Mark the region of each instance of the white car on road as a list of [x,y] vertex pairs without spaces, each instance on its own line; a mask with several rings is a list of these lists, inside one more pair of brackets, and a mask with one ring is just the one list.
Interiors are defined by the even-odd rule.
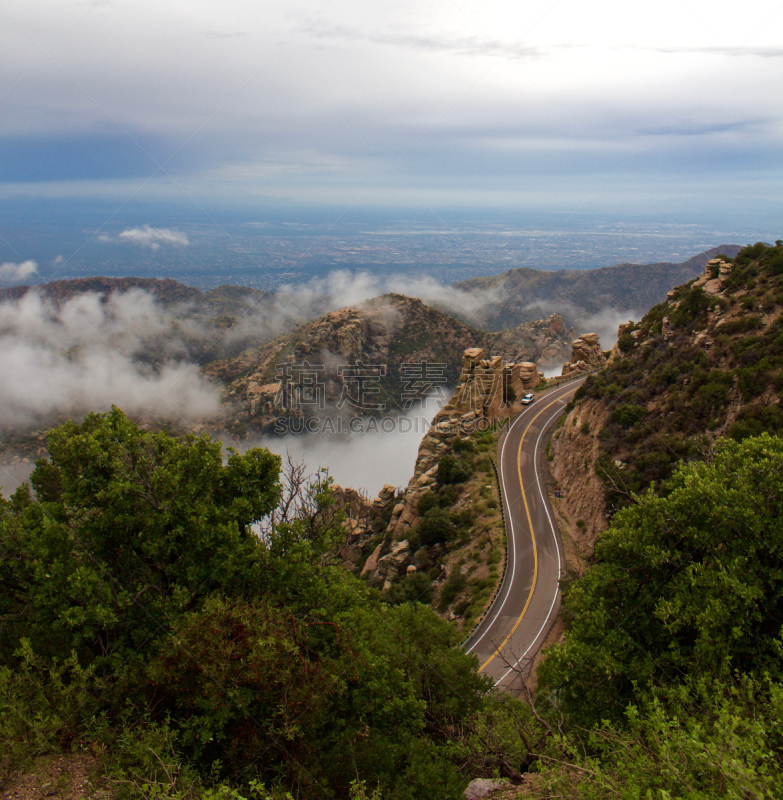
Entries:
[[526,405],[531,403],[535,400],[535,396],[534,394],[529,392],[522,397],[521,403]]

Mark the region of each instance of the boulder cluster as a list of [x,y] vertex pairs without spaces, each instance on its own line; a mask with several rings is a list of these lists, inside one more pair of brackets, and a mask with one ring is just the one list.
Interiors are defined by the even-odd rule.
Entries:
[[592,333],[585,333],[573,341],[570,360],[562,366],[562,376],[567,376],[575,373],[588,371],[605,363],[606,358],[601,348],[598,334]]
[[[730,274],[733,272],[734,266],[730,263],[726,262],[722,259],[715,258],[709,260],[705,266],[704,272],[694,282],[692,287],[702,287],[705,292],[709,297],[718,294],[724,287],[725,282]],[[670,292],[666,296],[670,296],[674,293]]]
[[540,383],[543,377],[535,362],[506,363],[500,355],[486,358],[483,348],[471,348],[464,352],[460,373],[460,383],[449,406],[457,413],[473,412],[494,421],[508,415],[501,412],[527,391]]

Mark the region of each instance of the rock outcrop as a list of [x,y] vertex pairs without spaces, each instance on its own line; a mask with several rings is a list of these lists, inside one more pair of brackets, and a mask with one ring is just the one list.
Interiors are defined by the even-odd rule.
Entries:
[[[402,543],[420,520],[418,512],[418,502],[422,495],[435,484],[438,464],[441,457],[451,451],[454,440],[478,430],[489,430],[493,424],[518,413],[522,407],[519,402],[524,393],[540,383],[543,377],[534,362],[506,363],[500,355],[486,358],[484,348],[475,347],[464,350],[461,367],[461,382],[449,403],[438,411],[420,445],[413,475],[402,497],[394,506],[388,528],[392,542]],[[387,559],[380,544],[375,552],[369,557],[362,572],[373,583],[387,588],[403,572],[400,557],[406,550],[401,548],[393,558]]]
[[337,508],[345,514],[346,537],[338,552],[339,556],[351,571],[356,572],[366,544],[377,534],[373,524],[375,520],[388,518],[389,507],[395,502],[396,487],[386,484],[375,499],[371,501],[354,489],[342,487],[338,484],[331,484]]
[[725,287],[726,281],[732,273],[734,268],[732,264],[721,259],[716,258],[708,261],[702,274],[693,283],[693,287],[702,287],[708,296],[713,296],[719,293]]
[[598,334],[593,333],[585,333],[573,341],[570,361],[564,364],[562,370],[562,375],[567,376],[575,373],[587,371],[595,367],[601,366],[607,361],[600,346]]
[[511,784],[507,780],[479,778],[481,779],[474,779],[465,790],[463,794],[465,800],[481,800],[501,790],[510,788]]
[[[466,368],[471,376],[471,393],[479,384],[493,389],[490,404],[498,408],[504,403],[503,385],[522,393],[540,381],[539,365],[546,367],[564,360],[569,334],[558,314],[499,334],[480,332],[417,299],[389,294],[358,306],[334,311],[260,347],[229,360],[211,363],[204,368],[206,374],[225,383],[226,428],[240,436],[254,428],[273,433],[304,431],[303,421],[329,413],[347,419],[409,409],[428,392],[438,393],[463,381]],[[309,388],[313,396],[306,403],[300,395]],[[358,365],[363,369],[359,375],[344,368]],[[279,419],[286,418],[288,428],[279,429]],[[486,357],[489,352],[503,353],[505,360],[498,356]],[[461,356],[472,352],[470,345],[481,355]]]
[[585,400],[565,418],[564,424],[555,433],[550,441],[550,453],[553,458],[551,468],[561,496],[554,504],[566,551],[567,562],[571,568],[581,573],[592,554],[597,536],[608,526],[604,488],[601,479],[595,472],[594,465],[600,453],[600,442],[596,434],[608,423],[609,415],[605,402]]
[[497,334],[491,342],[492,351],[502,353],[509,363],[532,362],[543,370],[550,369],[558,367],[567,360],[569,352],[569,343],[574,337],[574,329],[567,329],[561,316],[557,314],[551,314],[547,319],[523,323],[517,327]]

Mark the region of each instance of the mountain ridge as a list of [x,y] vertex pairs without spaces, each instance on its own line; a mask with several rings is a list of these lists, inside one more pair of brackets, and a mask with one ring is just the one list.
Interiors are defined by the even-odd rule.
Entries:
[[681,263],[663,262],[648,264],[625,263],[588,270],[574,270],[540,271],[525,267],[516,268],[497,275],[457,282],[455,288],[471,293],[494,291],[503,293],[503,298],[488,303],[476,314],[475,323],[488,330],[497,330],[514,326],[540,315],[540,307],[545,306],[565,317],[569,324],[577,322],[574,317],[593,315],[608,309],[638,313],[663,300],[668,289],[697,276],[709,259],[721,254],[731,257],[741,250],[741,246],[723,244],[698,254]]

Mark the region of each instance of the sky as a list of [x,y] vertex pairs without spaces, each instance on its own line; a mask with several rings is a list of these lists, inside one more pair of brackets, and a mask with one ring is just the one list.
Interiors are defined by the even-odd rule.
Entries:
[[526,3],[480,0],[290,0],[286,2],[179,0],[3,0],[3,66],[0,82],[0,198],[107,199],[118,206],[142,200],[192,204],[193,208],[282,204],[429,209],[446,207],[543,209],[573,214],[590,212],[660,214],[682,222],[695,213],[780,215],[783,208],[783,11],[779,1],[756,0],[735,4],[690,0],[639,4],[607,0],[530,0]]

